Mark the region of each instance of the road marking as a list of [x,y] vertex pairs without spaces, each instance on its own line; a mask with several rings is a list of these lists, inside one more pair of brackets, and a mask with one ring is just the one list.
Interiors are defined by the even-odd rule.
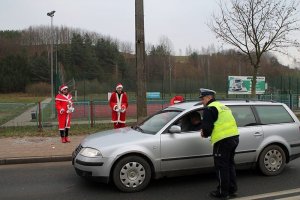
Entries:
[[[300,188],[296,188],[296,189],[287,190],[275,192],[262,194],[257,195],[249,196],[238,198],[234,198],[234,200],[252,200],[265,198],[278,196],[283,195],[289,194],[296,193],[300,192]],[[299,199],[299,195],[298,198],[290,199],[288,199],[292,197],[280,199],[281,200],[292,200]]]
[[278,199],[275,200],[299,200],[300,199],[300,195],[296,196],[284,198]]

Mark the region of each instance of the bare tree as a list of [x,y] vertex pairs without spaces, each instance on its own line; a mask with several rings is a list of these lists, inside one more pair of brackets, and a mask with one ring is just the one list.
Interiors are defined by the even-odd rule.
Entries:
[[[172,68],[174,68],[174,60],[172,57],[171,59],[171,55],[174,50],[172,41],[166,36],[164,35],[160,37],[159,42],[160,43],[159,46],[162,47],[164,54],[165,55],[161,55],[164,57],[164,73],[166,81],[168,79],[169,79],[169,96],[171,96],[172,92]],[[168,75],[168,78],[167,77]]]
[[128,42],[120,42],[120,51],[124,53],[130,54],[134,53],[133,52],[132,44],[133,45],[132,43],[127,41]]
[[215,33],[217,38],[226,43],[235,47],[240,51],[247,56],[253,69],[253,76],[251,92],[253,97],[255,97],[256,91],[256,79],[260,66],[260,62],[263,54],[269,51],[276,51],[281,53],[285,53],[285,48],[295,46],[299,46],[299,42],[289,37],[291,34],[300,30],[298,15],[299,13],[296,9],[299,5],[299,0],[230,0],[230,6],[219,0],[220,16],[213,14],[211,23],[207,25]]
[[166,36],[164,35],[160,37],[159,42],[159,46],[160,44],[163,48],[164,47],[165,50],[170,56],[174,50],[172,49],[174,49],[172,41]]

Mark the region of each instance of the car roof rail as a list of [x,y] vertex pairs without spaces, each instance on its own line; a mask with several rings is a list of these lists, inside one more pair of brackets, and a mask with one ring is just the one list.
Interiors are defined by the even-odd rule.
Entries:
[[266,102],[279,103],[278,101],[272,100],[265,100],[259,99],[239,98],[226,98],[228,99],[222,98],[224,99],[219,99],[217,100],[224,101],[239,101],[244,102],[242,101],[249,102]]

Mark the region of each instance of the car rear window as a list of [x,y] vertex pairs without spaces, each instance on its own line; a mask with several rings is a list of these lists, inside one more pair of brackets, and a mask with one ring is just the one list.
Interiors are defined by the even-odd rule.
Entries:
[[292,118],[288,112],[283,106],[279,105],[272,105],[268,106],[255,106],[255,108],[262,124],[270,124],[287,123],[294,122],[293,118]]
[[235,119],[238,127],[241,127],[255,125],[256,123],[256,121],[253,113],[250,106],[229,106]]

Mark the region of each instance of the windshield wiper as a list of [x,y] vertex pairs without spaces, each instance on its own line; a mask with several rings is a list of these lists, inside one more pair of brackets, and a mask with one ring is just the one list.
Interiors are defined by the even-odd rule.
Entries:
[[137,130],[143,133],[144,133],[144,130],[138,126],[136,126],[135,125],[134,130]]

